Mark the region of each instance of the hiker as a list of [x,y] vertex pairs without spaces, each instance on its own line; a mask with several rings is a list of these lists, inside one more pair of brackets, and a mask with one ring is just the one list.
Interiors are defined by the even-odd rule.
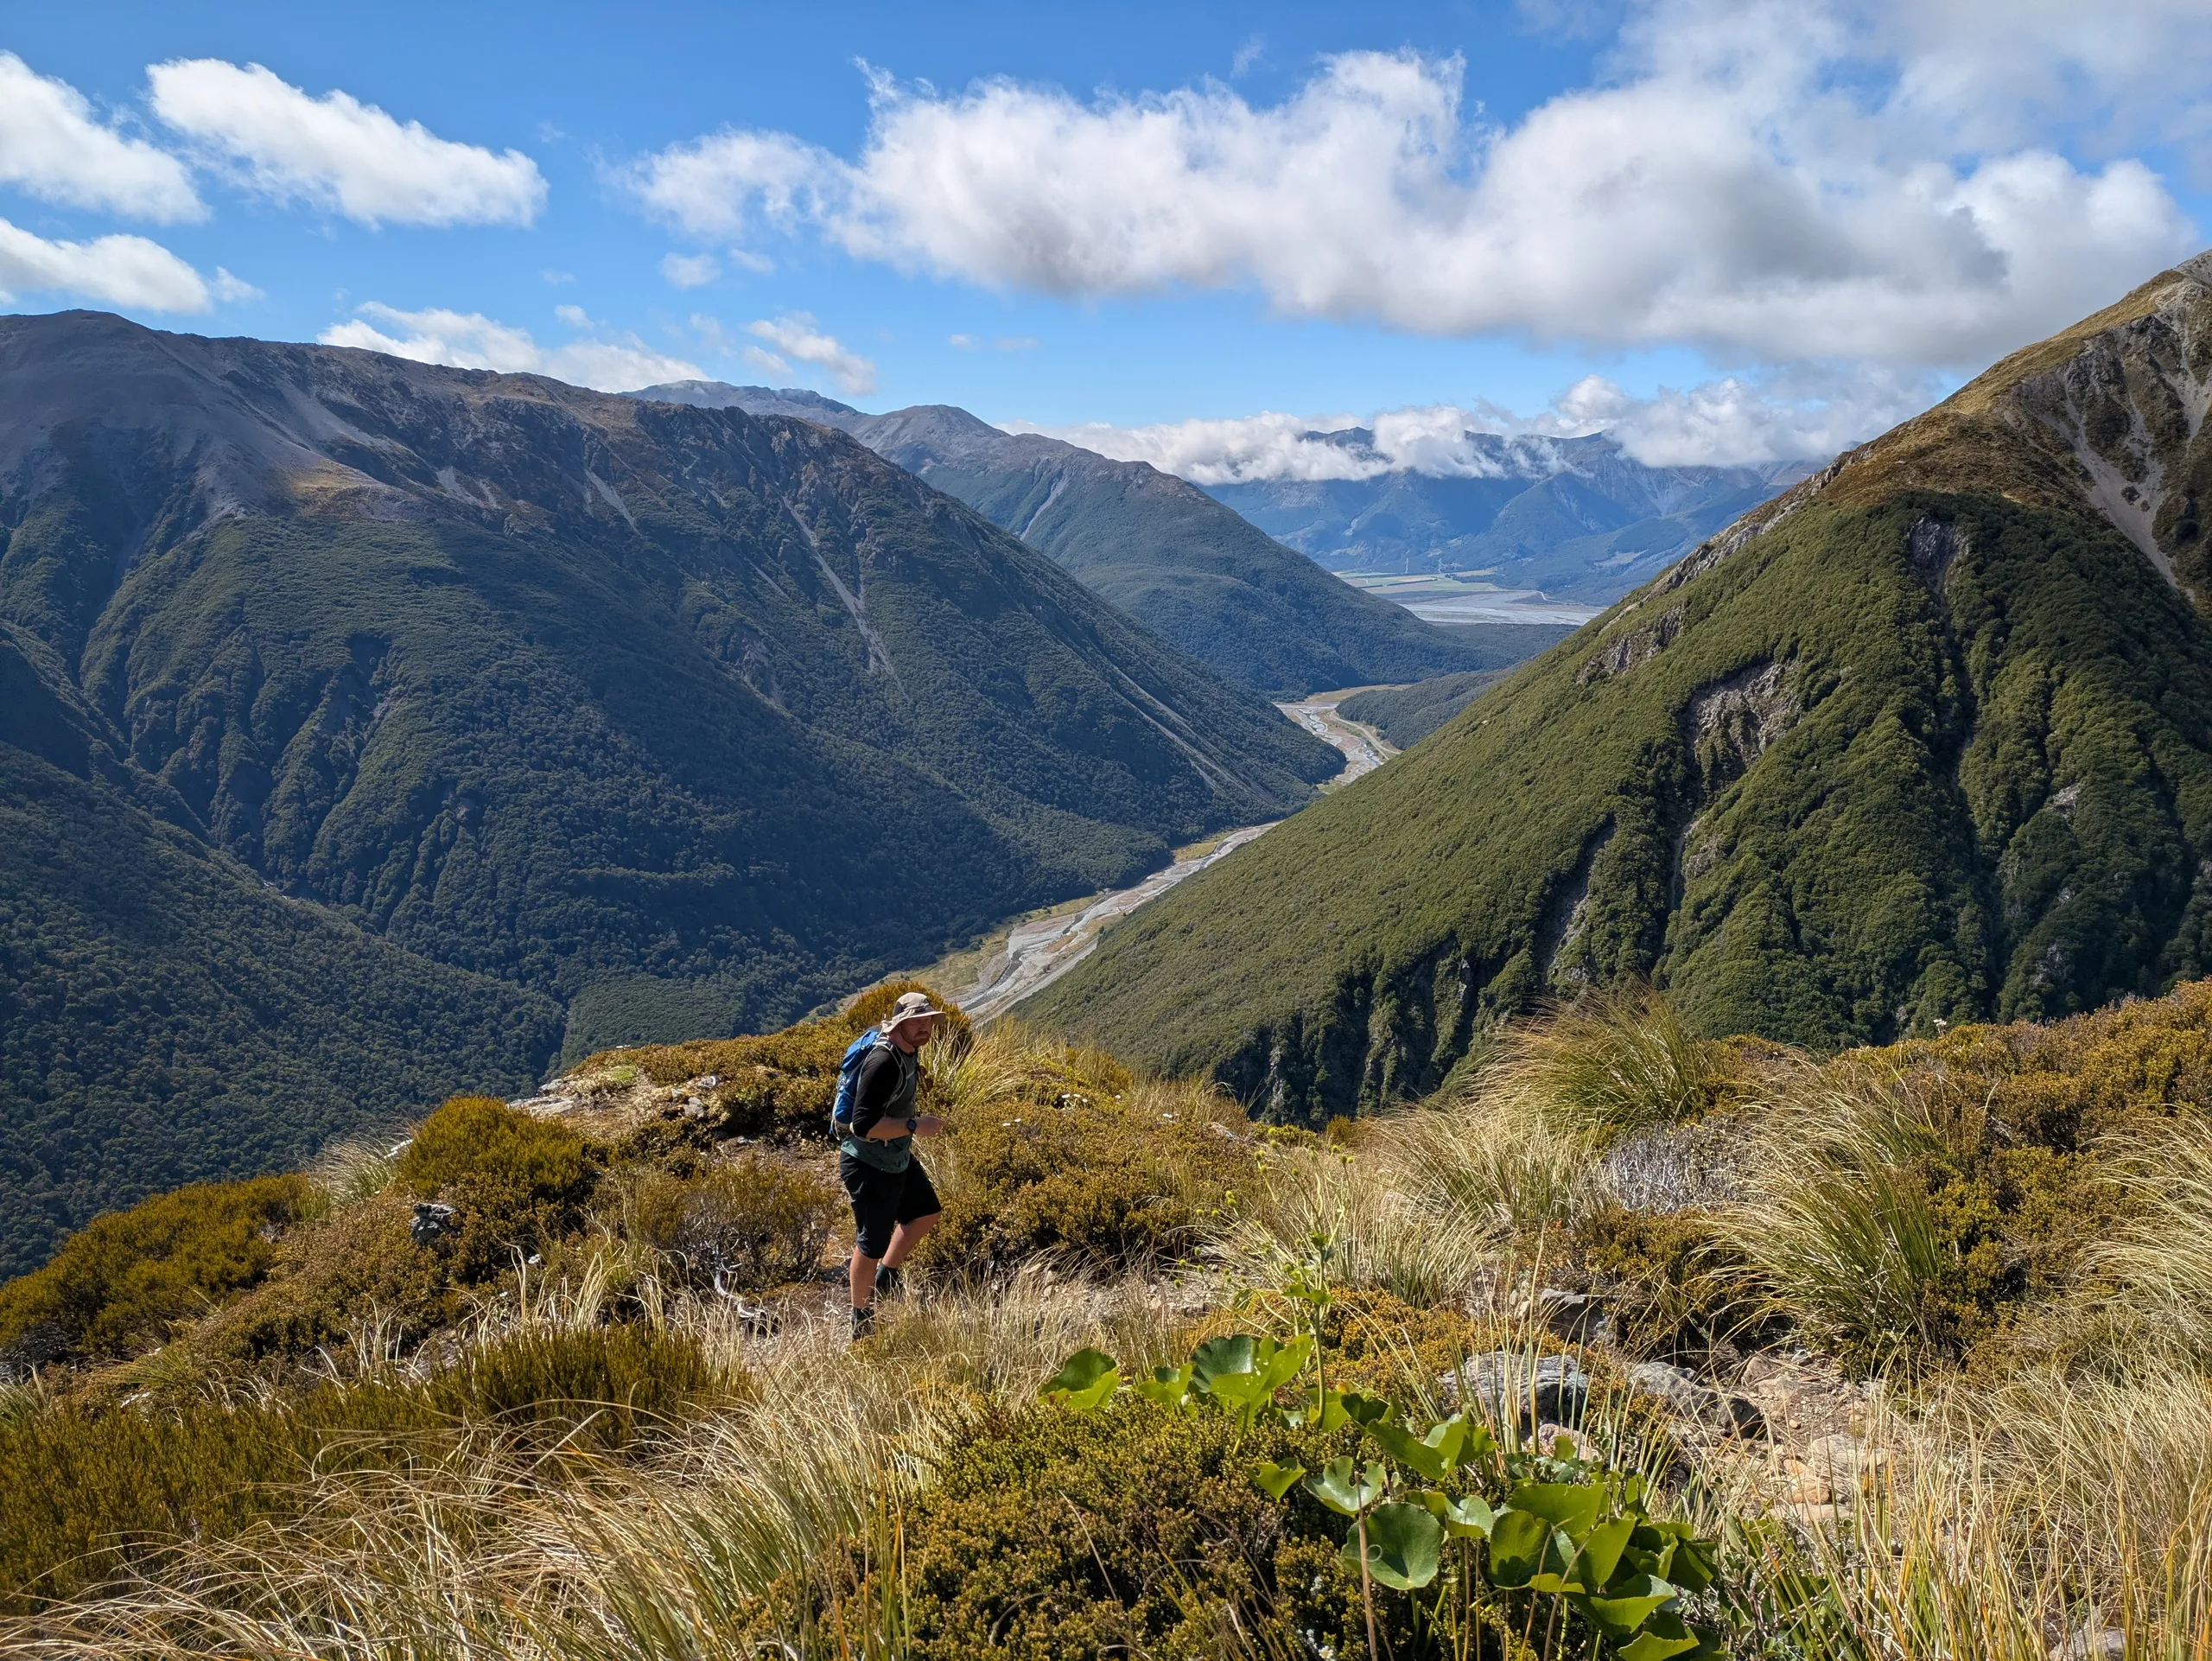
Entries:
[[938,1116],[915,1114],[919,1049],[931,1041],[941,1015],[924,992],[907,992],[898,999],[887,1020],[852,1046],[860,1054],[851,1093],[849,1122],[836,1115],[842,1134],[839,1172],[855,1212],[855,1244],[849,1270],[853,1338],[864,1337],[873,1327],[874,1295],[897,1289],[900,1265],[941,1216],[941,1205],[925,1171],[911,1149],[913,1136],[936,1136],[944,1128]]

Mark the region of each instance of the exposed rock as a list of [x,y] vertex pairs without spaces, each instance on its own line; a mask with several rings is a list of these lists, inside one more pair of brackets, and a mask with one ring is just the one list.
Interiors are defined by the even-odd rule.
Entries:
[[435,1202],[421,1202],[415,1206],[410,1227],[410,1238],[417,1247],[428,1247],[435,1244],[450,1231],[457,1212],[453,1206]]
[[1699,690],[1688,702],[1684,719],[1692,748],[1710,786],[1741,773],[1783,734],[1802,712],[1802,703],[1791,686],[1785,665],[1768,661],[1748,667]]
[[1580,1423],[1587,1399],[1590,1381],[1574,1358],[1566,1355],[1530,1356],[1522,1352],[1502,1350],[1468,1358],[1460,1367],[1440,1374],[1437,1381],[1439,1401],[1448,1406],[1459,1402],[1463,1374],[1469,1395],[1502,1420],[1510,1411],[1516,1424],[1523,1429],[1546,1422],[1571,1428]]
[[1726,1435],[1763,1436],[1767,1433],[1764,1418],[1758,1406],[1747,1398],[1713,1389],[1687,1369],[1656,1360],[1631,1365],[1625,1375],[1633,1387],[1662,1402],[1676,1416]]
[[1679,633],[1683,616],[1682,608],[1677,605],[1644,626],[1613,637],[1576,672],[1576,684],[1585,685],[1624,673],[1652,659],[1669,646]]
[[1951,523],[1924,516],[1915,522],[1908,536],[1907,554],[1909,562],[1933,593],[1940,594],[1952,562],[1964,545],[1964,538]]
[[2123,1661],[2127,1653],[2126,1633],[2121,1629],[2107,1627],[2077,1631],[2053,1646],[2049,1652],[2050,1661]]

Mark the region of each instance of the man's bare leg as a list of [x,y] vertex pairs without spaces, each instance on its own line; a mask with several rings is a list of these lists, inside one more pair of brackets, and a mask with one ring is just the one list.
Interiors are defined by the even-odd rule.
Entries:
[[[915,1247],[941,1220],[942,1212],[897,1225],[882,1263],[895,1270],[904,1263]],[[869,1272],[872,1277],[874,1270],[872,1267]]]
[[[883,1260],[864,1257],[856,1244],[849,1264],[849,1287],[852,1308],[856,1311],[867,1309],[874,1298],[875,1270]],[[896,1232],[890,1251],[895,1254],[898,1250],[898,1236]]]

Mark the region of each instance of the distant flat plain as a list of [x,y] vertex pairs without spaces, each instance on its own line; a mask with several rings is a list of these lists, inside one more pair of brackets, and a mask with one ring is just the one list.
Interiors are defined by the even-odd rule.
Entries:
[[1393,601],[1427,621],[1446,626],[1476,623],[1561,624],[1580,627],[1604,608],[1552,600],[1541,590],[1503,588],[1478,575],[1460,573],[1395,574],[1353,572],[1338,574],[1349,585]]

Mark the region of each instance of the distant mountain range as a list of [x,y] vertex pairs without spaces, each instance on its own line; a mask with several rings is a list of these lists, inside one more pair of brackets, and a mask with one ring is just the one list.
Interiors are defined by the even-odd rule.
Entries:
[[1602,434],[1574,438],[1464,434],[1473,474],[1444,477],[1385,466],[1365,428],[1312,436],[1344,449],[1351,463],[1383,469],[1361,479],[1265,481],[1208,486],[1207,491],[1268,534],[1334,571],[1393,573],[1451,571],[1485,576],[1502,588],[1541,590],[1554,599],[1608,605],[1736,517],[1811,472],[1817,462],[1785,462],[1737,467],[1648,467],[1629,457],[1616,441]]
[[1095,955],[1023,1009],[1166,1071],[1208,1070],[1267,1114],[1309,1122],[1432,1091],[1497,1020],[1596,983],[1652,977],[1707,1033],[1755,1033],[1817,1048],[1929,1034],[1969,1017],[2053,1017],[2212,973],[2212,551],[2204,527],[2212,474],[2212,253],[2164,273],[2077,327],[2007,358],[1939,405],[1758,506],[1576,634],[1485,691],[1416,747],[1107,930]]
[[329,1136],[421,1108],[448,1089],[523,1088],[556,1056],[619,1041],[764,1028],[1031,906],[1133,880],[1206,830],[1287,814],[1338,767],[1337,753],[1162,640],[988,520],[841,434],[809,423],[601,395],[537,378],[446,369],[353,350],[159,334],[107,315],[0,318],[0,1278],[94,1212],[186,1181],[293,1165]]
[[1401,607],[1353,589],[1189,483],[1141,462],[1117,461],[1040,435],[1010,435],[957,408],[929,404],[873,415],[809,391],[690,381],[644,388],[634,398],[808,419],[840,429],[1046,554],[1095,590],[1225,678],[1276,697],[1504,665],[1542,643],[1516,640],[1509,627],[1467,633],[1427,625]]

